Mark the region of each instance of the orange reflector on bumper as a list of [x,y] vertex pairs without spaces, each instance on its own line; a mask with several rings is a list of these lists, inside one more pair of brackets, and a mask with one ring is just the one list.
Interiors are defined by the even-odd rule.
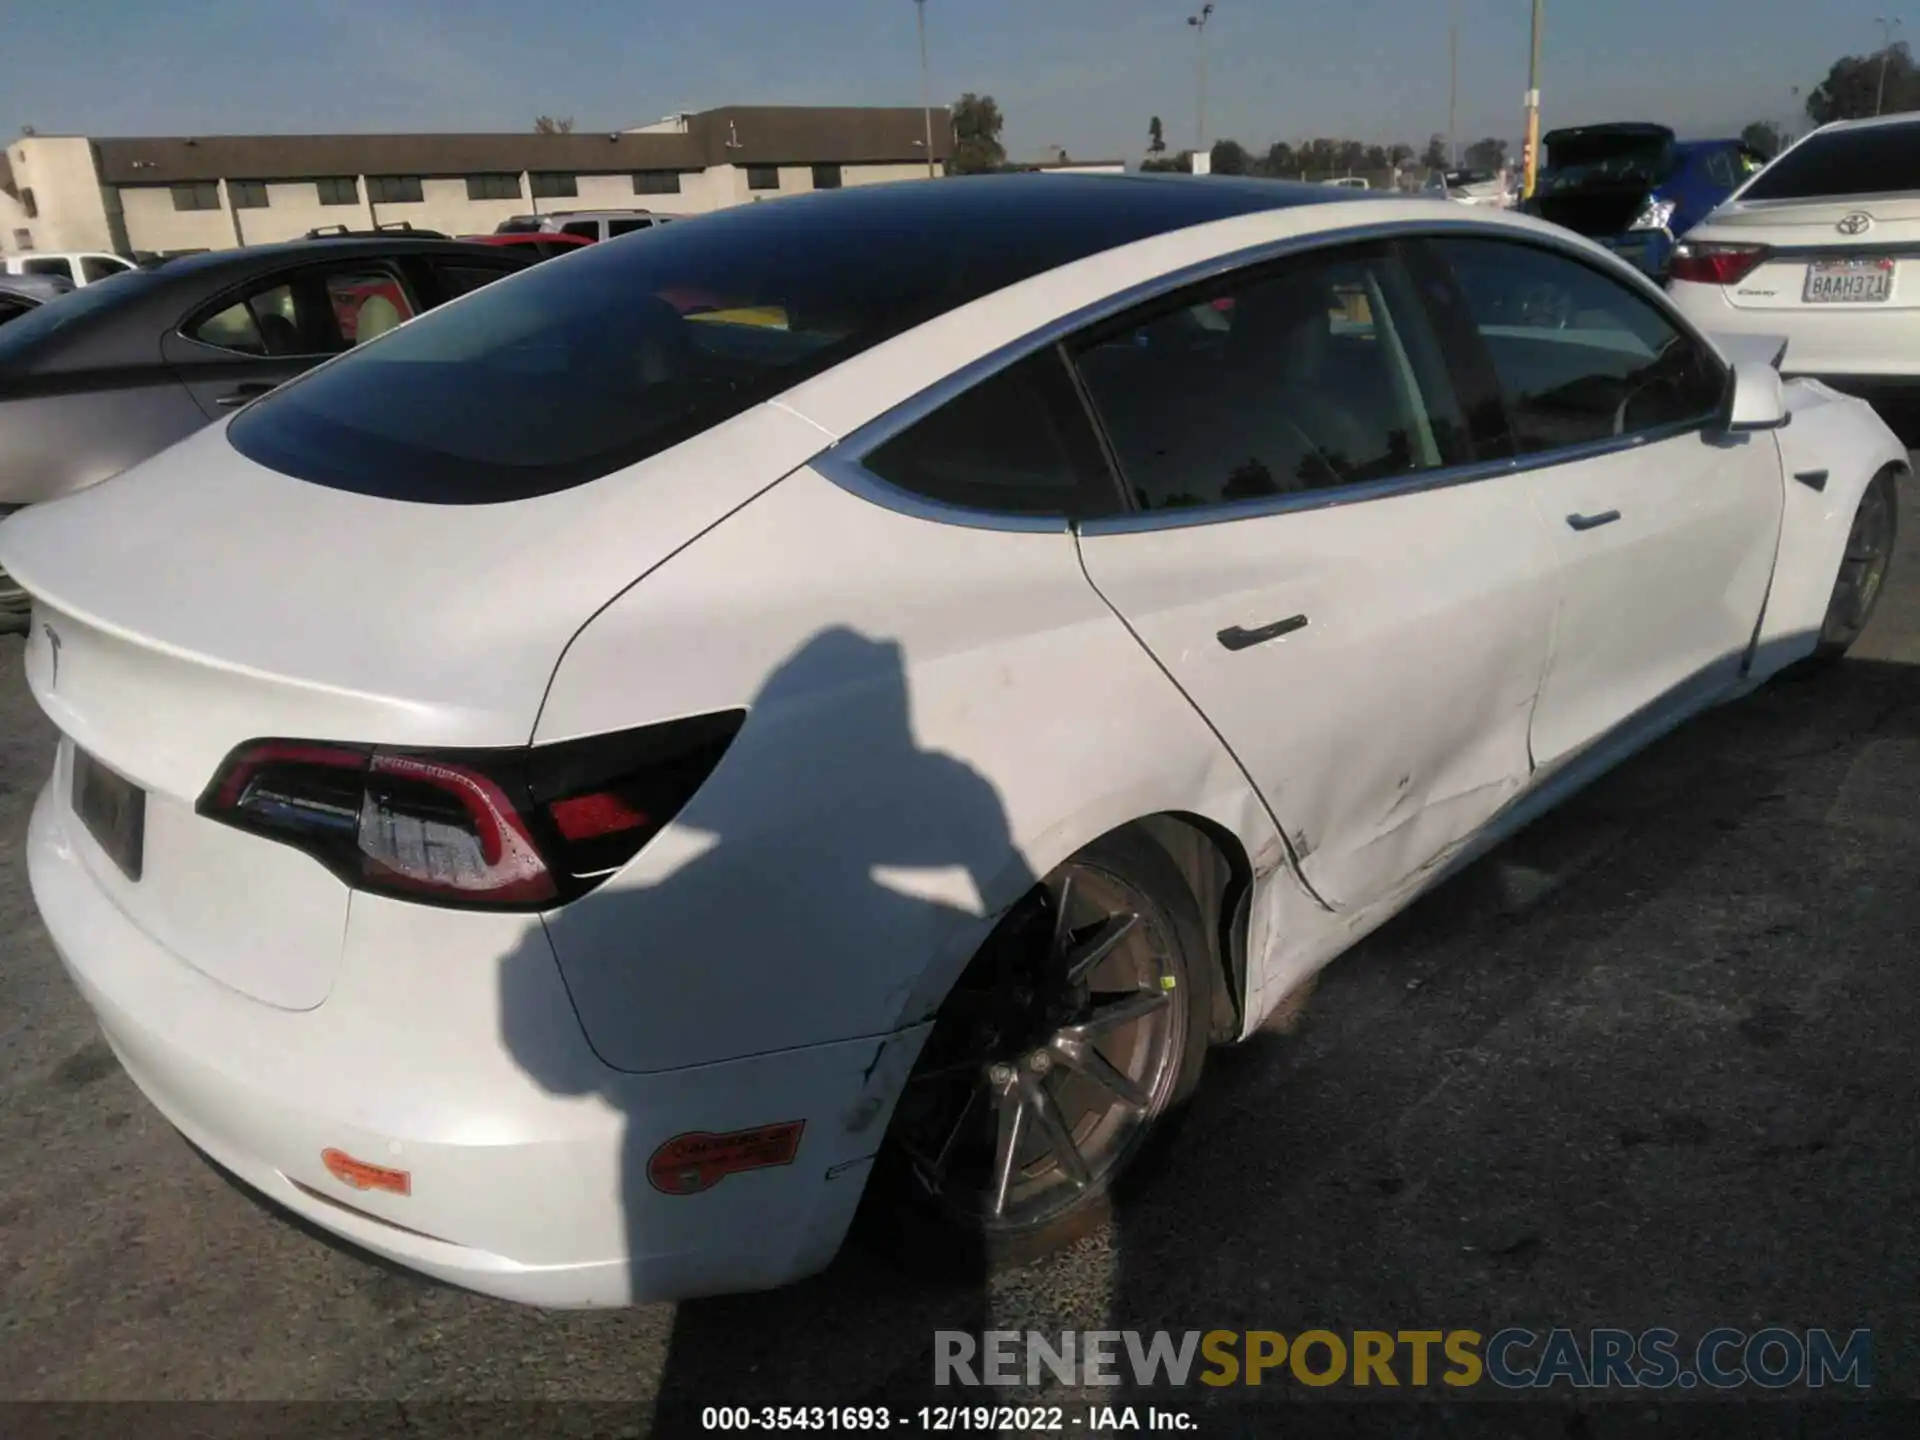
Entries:
[[358,1160],[337,1149],[330,1148],[322,1151],[321,1160],[329,1173],[346,1185],[359,1190],[379,1190],[408,1197],[411,1192],[410,1172],[384,1167]]
[[797,1153],[804,1122],[798,1120],[722,1134],[692,1131],[669,1139],[654,1151],[648,1166],[648,1179],[655,1189],[670,1195],[691,1195],[710,1188],[731,1173],[791,1164]]

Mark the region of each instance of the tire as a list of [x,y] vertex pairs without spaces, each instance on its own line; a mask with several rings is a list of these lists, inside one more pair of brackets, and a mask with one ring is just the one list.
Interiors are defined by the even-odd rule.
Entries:
[[1871,481],[1856,510],[1812,661],[1818,666],[1831,665],[1847,653],[1870,621],[1884,590],[1898,535],[1898,494],[1893,470],[1883,470]]
[[[1145,1174],[1198,1084],[1206,1056],[1215,966],[1192,890],[1169,855],[1145,835],[1122,831],[1095,842],[1062,864],[1006,915],[948,997],[901,1097],[867,1192],[861,1230],[914,1269],[978,1273],[1025,1263],[1079,1240],[1109,1217],[1113,1194]],[[1068,924],[1059,925],[1063,892]]]

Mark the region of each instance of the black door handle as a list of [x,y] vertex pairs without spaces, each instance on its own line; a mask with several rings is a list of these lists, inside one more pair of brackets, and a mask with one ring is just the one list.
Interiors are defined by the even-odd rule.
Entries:
[[1589,515],[1571,514],[1566,517],[1567,524],[1576,531],[1587,531],[1622,519],[1621,512],[1616,509]]
[[216,398],[215,404],[222,408],[238,408],[276,388],[275,384],[260,382],[250,382],[236,387],[233,391]]
[[1293,632],[1307,626],[1309,620],[1303,615],[1297,615],[1249,630],[1239,626],[1234,626],[1218,632],[1217,639],[1228,651],[1238,651]]

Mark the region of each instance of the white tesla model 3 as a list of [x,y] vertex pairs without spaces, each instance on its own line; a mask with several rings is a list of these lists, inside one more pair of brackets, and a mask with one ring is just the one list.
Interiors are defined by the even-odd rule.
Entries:
[[315,371],[121,477],[6,522],[0,560],[34,599],[27,678],[63,738],[30,830],[30,879],[49,932],[131,1077],[190,1141],[257,1191],[365,1248],[469,1288],[543,1305],[603,1305],[777,1285],[826,1265],[863,1197],[1012,1252],[1074,1232],[1180,1108],[1210,1046],[1247,1035],[1316,970],[1451,869],[1702,706],[1741,694],[1790,661],[1842,653],[1867,620],[1889,560],[1901,446],[1864,405],[1776,372],[1777,344],[1717,346],[1632,269],[1559,228],[1490,211],[1232,179],[1011,176],[847,190],[736,210],[601,246],[471,294]]

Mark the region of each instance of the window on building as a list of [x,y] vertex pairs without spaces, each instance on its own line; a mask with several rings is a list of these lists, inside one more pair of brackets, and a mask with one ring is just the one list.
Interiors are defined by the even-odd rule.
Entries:
[[234,209],[251,208],[268,208],[269,202],[266,182],[254,180],[228,181],[229,201]]
[[177,184],[170,186],[173,206],[176,211],[208,211],[220,209],[219,186],[215,180]]
[[813,164],[812,169],[812,187],[817,190],[842,188],[842,173],[840,164]]
[[1477,239],[1435,240],[1432,247],[1451,265],[1504,390],[1518,451],[1529,454],[1708,420],[1719,411],[1725,378],[1718,363],[1648,303],[1619,282],[1568,257],[1527,245]]
[[356,177],[322,177],[316,181],[319,203],[326,206],[347,205],[356,205],[360,202]]
[[771,165],[754,165],[746,167],[748,186],[749,190],[778,190],[780,186],[780,176],[778,167]]
[[522,198],[518,174],[509,173],[490,173],[466,176],[467,195],[469,200],[517,200]]
[[421,176],[369,176],[368,181],[370,201],[382,204],[423,203],[423,190]]
[[577,176],[568,173],[550,172],[532,172],[529,176],[532,198],[573,198],[578,196]]
[[681,175],[677,172],[648,171],[635,173],[632,177],[634,194],[676,194],[681,192]]
[[1428,327],[1419,292],[1390,252],[1368,249],[1239,274],[1170,303],[1161,301],[1095,334],[1076,360],[1128,485],[1142,509],[1158,510],[1252,500],[1413,474],[1466,459],[1465,430],[1439,343]]
[[20,203],[27,218],[32,219],[38,217],[37,201],[31,187],[23,187],[20,193]]

